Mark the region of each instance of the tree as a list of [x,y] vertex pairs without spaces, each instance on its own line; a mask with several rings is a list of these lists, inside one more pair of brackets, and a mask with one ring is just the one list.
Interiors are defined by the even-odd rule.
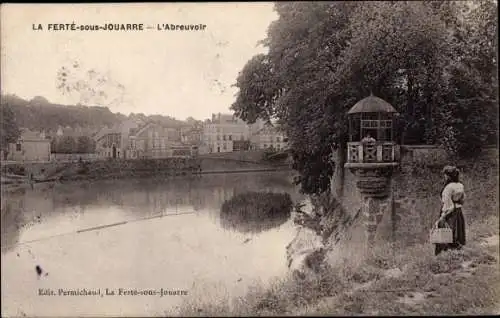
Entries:
[[74,137],[70,136],[63,136],[59,141],[57,145],[57,152],[59,153],[63,153],[67,154],[74,153],[77,151],[77,143]]
[[95,150],[95,145],[93,141],[90,137],[86,136],[79,136],[77,139],[77,152],[80,153],[93,153]]
[[[454,109],[464,109],[463,114],[485,119],[486,112],[473,110],[472,103],[480,109],[489,108],[487,101],[496,99],[487,87],[493,78],[488,74],[489,83],[477,80],[473,74],[485,74],[479,66],[485,61],[491,61],[491,54],[485,54],[477,65],[470,64],[468,73],[454,71],[457,65],[464,64],[466,56],[472,56],[459,48],[466,47],[472,48],[461,30],[472,24],[462,17],[465,7],[459,3],[432,2],[365,2],[277,3],[274,7],[280,17],[269,26],[267,38],[262,42],[268,49],[268,53],[255,56],[245,66],[237,78],[238,96],[232,108],[238,116],[251,122],[258,118],[264,119],[277,118],[288,136],[295,169],[299,172],[298,182],[305,193],[321,193],[330,190],[330,181],[335,170],[336,193],[341,196],[342,190],[346,143],[346,111],[358,101],[372,92],[391,103],[402,115],[400,134],[404,143],[442,143],[448,130],[459,130],[455,144],[481,144],[483,139],[471,138],[470,134],[476,136],[476,124],[457,126],[449,119],[442,124],[453,105],[463,105]],[[457,89],[463,91],[468,86],[484,92],[482,100],[473,101],[470,93],[452,94]],[[475,27],[478,43],[483,43],[492,34],[480,33],[481,27]],[[482,15],[494,22],[491,8],[484,5]],[[335,168],[331,159],[333,150],[338,150]],[[486,29],[491,30],[491,23],[486,23]],[[457,117],[456,111],[451,113],[451,117]]]
[[14,142],[18,139],[20,135],[20,131],[15,118],[14,113],[10,105],[2,100],[1,106],[0,123],[0,128],[1,148],[5,150],[9,149],[8,148],[8,144]]
[[59,153],[58,144],[58,139],[54,137],[52,139],[51,137],[50,150],[51,148],[51,153]]
[[496,3],[492,1],[479,1],[467,6],[462,7],[461,18],[455,21],[452,48],[457,57],[447,66],[448,81],[442,111],[438,115],[444,124],[438,133],[441,137],[440,141],[451,154],[462,157],[468,157],[477,155],[484,144],[496,143],[498,122],[498,97],[496,38]]

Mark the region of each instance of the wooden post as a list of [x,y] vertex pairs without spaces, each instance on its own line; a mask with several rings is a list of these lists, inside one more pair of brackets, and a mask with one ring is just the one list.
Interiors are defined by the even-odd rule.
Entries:
[[383,152],[383,147],[382,143],[378,143],[376,146],[376,157],[378,162],[382,162],[383,161],[382,150]]
[[363,144],[360,142],[357,147],[358,149],[358,161],[360,162],[364,162],[364,153]]
[[349,130],[349,141],[351,141],[352,143],[353,135],[352,118],[353,117],[349,116],[348,120],[349,128],[348,126]]
[[378,115],[377,128],[376,127],[377,131],[377,141],[380,141],[381,136],[380,132],[381,128],[381,114],[379,111]]

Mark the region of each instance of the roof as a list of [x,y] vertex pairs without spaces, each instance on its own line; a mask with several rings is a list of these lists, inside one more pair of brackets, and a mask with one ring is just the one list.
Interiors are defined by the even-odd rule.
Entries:
[[155,123],[150,121],[145,123],[144,123],[131,131],[130,132],[130,136],[136,136],[140,135],[143,131],[150,127],[154,125],[158,125]]
[[161,130],[161,136],[166,137],[168,133],[173,131],[176,133],[180,133],[180,129],[173,127],[167,127],[159,123],[155,122],[148,122],[139,127],[135,129],[130,131],[130,136],[136,136],[136,137],[143,133],[144,131],[152,127],[159,127]]
[[97,141],[104,137],[105,136],[109,134],[115,134],[120,133],[118,129],[114,128],[110,128],[104,127],[106,128],[102,128],[97,134],[95,134],[93,138]]
[[348,114],[361,113],[397,113],[396,109],[390,104],[384,100],[374,95],[371,95],[357,102],[348,112]]
[[45,138],[45,133],[43,132],[32,131],[26,128],[22,128],[20,129],[21,135],[20,133],[19,139],[23,141],[46,141],[50,142],[51,141]]

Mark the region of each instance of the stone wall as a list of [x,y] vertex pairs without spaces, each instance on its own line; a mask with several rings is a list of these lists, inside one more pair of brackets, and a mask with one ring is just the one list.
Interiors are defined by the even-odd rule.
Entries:
[[52,153],[50,157],[51,162],[52,161],[71,161],[75,162],[80,160],[89,161],[96,161],[101,159],[98,154],[94,153],[69,154],[57,153]]
[[200,154],[199,157],[202,158],[216,158],[221,159],[236,160],[252,162],[259,162],[263,159],[264,151],[258,150],[254,150],[252,151],[244,151],[224,152],[218,153]]
[[[341,264],[346,259],[362,262],[367,252],[375,245],[384,245],[388,243],[397,248],[419,243],[425,243],[428,239],[430,229],[438,216],[440,205],[440,192],[443,181],[441,170],[450,160],[444,151],[436,147],[422,146],[405,147],[402,153],[401,164],[393,170],[393,174],[389,184],[390,196],[378,199],[363,195],[359,190],[357,184],[358,179],[349,169],[345,169],[344,182],[344,194],[340,203],[342,208],[330,214],[317,208],[314,204],[303,208],[311,218],[320,218],[313,223],[318,223],[322,229],[333,229],[328,237],[322,238],[320,234],[300,226],[297,236],[287,248],[289,255],[290,268],[303,274],[311,270],[306,264],[309,256],[324,252],[324,260],[331,265]],[[478,159],[462,162],[462,179],[469,198],[464,208],[466,220],[491,213],[491,205],[478,198],[487,198],[491,201],[498,202],[498,178],[492,177],[492,174],[498,176],[498,152],[490,147]],[[310,197],[309,204],[317,201]],[[322,244],[317,243],[318,239],[322,239]],[[339,215],[343,216],[338,223]]]
[[[442,167],[447,164],[457,164],[462,172],[461,177],[469,197],[484,196],[486,191],[489,197],[498,201],[491,189],[498,189],[498,180],[491,178],[491,174],[498,174],[498,152],[496,148],[486,148],[478,159],[453,163],[444,150],[433,146],[405,146],[402,150],[402,156],[400,164],[394,171],[391,180],[391,195],[382,200],[364,197],[360,192],[356,184],[358,179],[349,169],[345,169],[344,194],[342,201],[343,208],[351,215],[355,215],[359,210],[363,211],[358,226],[349,230],[353,233],[348,234],[341,250],[352,249],[362,241],[370,240],[377,244],[389,243],[404,246],[425,242],[428,238],[429,231],[439,214],[440,202],[440,193],[443,182],[441,171]],[[469,212],[472,217],[486,213],[487,205],[479,200],[469,200],[464,209],[467,220]]]

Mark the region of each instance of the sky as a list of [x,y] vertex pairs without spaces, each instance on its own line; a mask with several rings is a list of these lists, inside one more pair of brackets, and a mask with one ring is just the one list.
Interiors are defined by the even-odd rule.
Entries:
[[[129,113],[159,114],[185,119],[190,116],[200,120],[211,117],[211,113],[228,113],[237,91],[233,86],[240,71],[248,60],[265,49],[256,43],[265,38],[269,24],[277,18],[271,2],[239,3],[71,4],[1,4],[1,89],[3,93],[13,94],[26,99],[42,96],[54,103],[75,104],[81,101],[79,94],[64,95],[57,88],[57,75],[62,66],[68,66],[77,60],[81,72],[92,69],[109,77],[111,83],[121,83],[124,87],[123,93],[119,93],[111,88],[109,96],[121,96],[121,102],[108,105],[112,112]],[[72,24],[80,25],[133,24],[144,24],[144,31],[111,31],[49,30],[49,24]],[[207,25],[203,31],[174,31],[158,30],[158,23],[162,29],[164,24]],[[84,73],[73,73],[75,79],[84,79]],[[38,30],[40,24],[43,30]]]

